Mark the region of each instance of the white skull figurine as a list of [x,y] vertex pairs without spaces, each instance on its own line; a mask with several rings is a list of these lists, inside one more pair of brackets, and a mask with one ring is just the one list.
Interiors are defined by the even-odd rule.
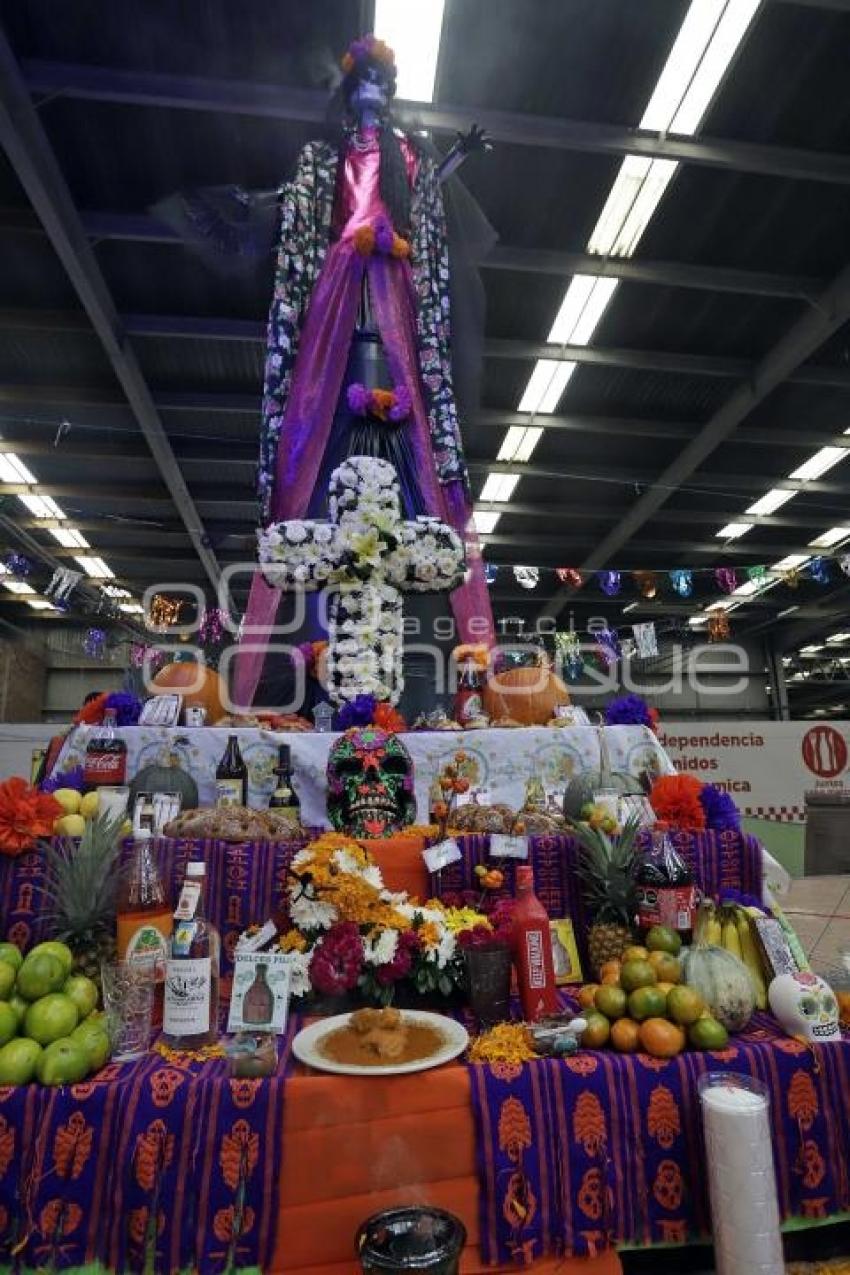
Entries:
[[782,974],[773,979],[768,990],[770,1008],[788,1034],[815,1043],[821,1043],[840,1040],[839,1010],[835,995],[827,983],[820,977],[809,972],[799,972],[792,974]]

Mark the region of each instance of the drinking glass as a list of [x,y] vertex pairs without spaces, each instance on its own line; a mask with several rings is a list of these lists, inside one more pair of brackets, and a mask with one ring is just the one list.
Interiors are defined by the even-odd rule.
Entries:
[[111,1044],[113,1061],[120,1062],[137,1060],[146,1054],[149,1047],[154,996],[154,972],[124,961],[101,964],[101,979],[104,1005]]

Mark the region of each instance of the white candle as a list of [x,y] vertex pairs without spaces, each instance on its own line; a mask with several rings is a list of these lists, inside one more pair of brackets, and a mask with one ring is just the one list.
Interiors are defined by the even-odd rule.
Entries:
[[768,1111],[769,1101],[766,1090],[750,1077],[729,1073],[710,1073],[700,1083],[712,1214],[717,1275],[783,1275],[784,1267]]

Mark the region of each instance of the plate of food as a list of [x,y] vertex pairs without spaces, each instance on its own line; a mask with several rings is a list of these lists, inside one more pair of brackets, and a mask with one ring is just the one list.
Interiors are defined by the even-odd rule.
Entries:
[[412,1073],[439,1066],[459,1056],[468,1045],[468,1034],[463,1025],[451,1018],[426,1011],[368,1008],[320,1020],[301,1030],[293,1041],[293,1053],[298,1060],[318,1070],[345,1075],[392,1075]]

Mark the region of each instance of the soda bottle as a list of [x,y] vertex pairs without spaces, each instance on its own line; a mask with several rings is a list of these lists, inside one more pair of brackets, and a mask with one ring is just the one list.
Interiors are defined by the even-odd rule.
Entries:
[[121,786],[125,783],[127,764],[127,744],[116,735],[117,715],[114,709],[106,709],[102,725],[89,741],[86,750],[84,766],[84,782],[87,788],[93,788],[101,786]]
[[150,840],[142,837],[134,842],[132,861],[119,879],[116,909],[117,913],[117,955],[119,959],[149,970],[155,981],[155,991],[152,1024],[158,1029],[162,1023],[165,973],[173,922],[172,911],[152,851]]
[[513,929],[512,934],[513,956],[524,1020],[532,1021],[557,1012],[558,1006],[548,914],[534,892],[533,869],[527,865],[519,865],[516,869],[516,901],[513,913]]
[[174,916],[174,925],[167,964],[164,999],[163,1040],[173,1048],[190,1050],[215,1043],[218,1037],[220,938],[217,930],[207,918],[204,898],[205,866],[203,862],[189,862],[186,869],[186,877]]
[[684,944],[690,944],[697,901],[697,893],[692,871],[673,846],[666,824],[657,823],[652,830],[651,843],[638,862],[634,876],[637,901],[637,922],[643,938],[653,926],[664,926],[679,934]]
[[247,768],[239,748],[238,737],[234,734],[230,734],[228,740],[227,748],[216,770],[216,806],[247,806]]

